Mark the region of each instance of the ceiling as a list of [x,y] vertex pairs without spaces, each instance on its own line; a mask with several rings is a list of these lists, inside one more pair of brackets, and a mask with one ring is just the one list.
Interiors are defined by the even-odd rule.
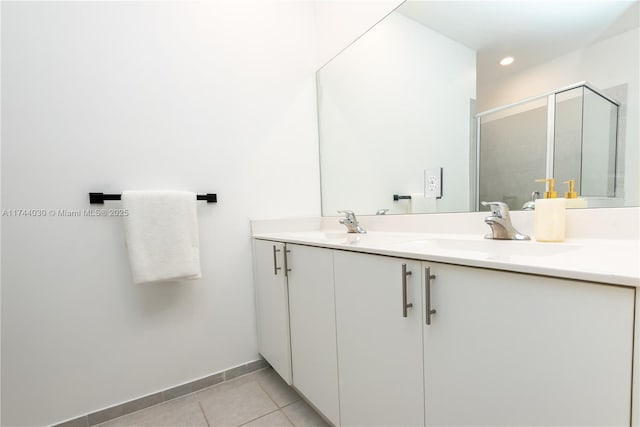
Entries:
[[[640,20],[640,0],[550,0],[490,1],[486,0],[464,1],[422,1],[408,0],[398,8],[398,12],[472,49],[477,51],[477,73],[478,85],[550,60],[593,43],[638,27]],[[513,56],[516,60],[510,67],[498,66],[499,60],[506,56]]]

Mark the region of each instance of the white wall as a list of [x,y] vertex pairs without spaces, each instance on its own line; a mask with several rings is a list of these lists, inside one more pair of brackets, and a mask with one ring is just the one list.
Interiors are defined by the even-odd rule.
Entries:
[[319,72],[320,121],[322,172],[322,205],[324,215],[336,215],[337,210],[350,209],[360,214],[372,214],[382,208],[389,208],[391,213],[404,213],[413,208],[407,201],[392,202],[392,194],[416,194],[424,191],[424,169],[443,166],[443,197],[434,204],[423,206],[426,210],[449,211],[467,211],[469,201],[469,141],[470,101],[475,95],[475,52],[423,26],[399,13],[393,13]]
[[[2,240],[2,425],[41,425],[55,423],[257,359],[248,217],[316,216],[320,213],[315,94],[315,44],[313,4],[301,2],[228,2],[213,3],[125,2],[2,2],[2,208],[88,209],[88,191],[119,192],[126,189],[177,189],[218,193],[218,205],[198,204],[203,277],[200,281],[134,286],[131,281],[120,218],[4,217]],[[111,202],[105,207],[118,207],[120,202]]]
[[[1,146],[1,136],[2,122],[1,118],[2,112],[2,101],[1,103],[2,96],[2,56],[0,53],[0,191],[1,189],[2,164],[1,157],[2,159]],[[2,255],[2,247],[1,243],[2,239],[2,222],[0,219],[0,336],[2,329],[2,309],[1,311],[2,303],[2,267],[1,263]],[[2,414],[2,388],[0,383],[0,424],[1,426]],[[2,341],[0,337],[0,382],[1,384],[2,348]],[[0,3],[0,24],[2,20],[2,7]],[[1,25],[0,28],[0,47],[2,42],[2,36]],[[0,211],[3,207],[2,200],[0,196]]]
[[314,3],[314,12],[317,28],[318,43],[317,47],[318,63],[323,66],[331,59],[355,40],[362,35],[381,19],[403,2],[403,0],[319,0]]
[[504,80],[496,81],[478,87],[478,112],[510,103],[524,98],[541,94],[581,81],[587,81],[600,90],[628,83],[628,93],[626,118],[625,153],[625,206],[637,206],[640,202],[640,190],[638,186],[640,179],[640,136],[639,131],[640,105],[640,61],[640,29],[636,28],[583,49],[575,51],[544,64],[529,69]]

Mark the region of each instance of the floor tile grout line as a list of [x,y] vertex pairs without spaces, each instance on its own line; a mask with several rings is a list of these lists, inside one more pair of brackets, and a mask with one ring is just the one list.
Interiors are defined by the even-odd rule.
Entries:
[[[280,411],[285,418],[291,425],[293,427],[297,426],[296,425],[283,409],[303,401],[300,395],[296,391],[297,399],[280,406],[269,393],[257,377],[250,382],[255,382],[258,386],[266,395],[276,408],[271,411],[240,424],[238,427],[244,426],[252,422],[276,412]],[[177,397],[153,406],[161,406],[173,401],[179,400],[188,396],[194,397],[197,393],[208,389],[212,389],[227,383],[227,384],[243,377],[247,377],[260,371],[266,370],[266,367],[231,379],[217,384],[212,385],[203,389],[192,392],[182,396]],[[212,426],[207,416],[203,406],[202,401],[198,399],[196,402],[208,427]],[[133,414],[126,414],[120,417],[114,419],[126,417]],[[143,411],[150,408],[145,408],[139,411]],[[296,390],[287,385],[290,388],[294,391]]]
[[[286,408],[302,402],[303,404],[308,406],[308,403],[301,397],[297,400],[293,402],[288,403],[288,404],[280,408],[280,409],[284,415],[294,427],[297,427],[295,423],[291,419],[284,410]],[[323,417],[320,417],[325,424],[327,424],[327,426],[331,426],[333,424],[328,423]],[[315,408],[310,408],[315,412],[317,412]]]
[[276,408],[280,409],[280,404],[279,406],[271,396],[267,390],[263,387],[259,380],[256,379],[255,381],[261,390],[263,391],[276,407]]
[[260,387],[267,395],[278,408],[281,409],[292,404],[301,400],[302,400],[302,398],[298,392],[292,387],[287,384],[287,387],[294,391],[297,397],[297,399],[284,405],[280,405],[273,399],[269,393],[262,385],[259,380],[256,380],[256,381]]
[[293,402],[291,402],[286,405],[285,405],[281,408],[279,409],[283,409],[287,407],[291,406],[296,403],[300,402],[303,399],[301,398]]
[[252,422],[260,419],[267,416],[279,411],[280,411],[280,407],[276,409],[260,416],[247,421],[239,425],[238,427],[241,427],[246,425]]
[[[285,407],[295,403],[295,402],[291,402],[288,404],[281,407],[271,396],[268,392],[262,385],[259,380],[255,380],[258,385],[269,398],[275,405],[278,409],[276,411],[272,411],[270,414],[274,412],[279,411],[281,412],[292,426],[295,427],[295,425],[292,421],[282,409]],[[296,400],[296,402],[301,399],[299,395],[298,396],[298,400]],[[266,414],[262,416],[270,415]]]
[[[253,382],[255,382],[258,386],[272,402],[275,405],[276,409],[239,425],[238,427],[243,426],[247,424],[263,417],[271,414],[280,410],[279,405],[273,400],[269,394],[261,385],[257,379],[254,379]],[[216,386],[231,382],[237,379],[251,375],[263,370],[265,370],[268,368],[263,368],[238,376],[206,388],[215,388]],[[211,426],[204,410],[202,404],[200,400],[198,400],[199,407],[203,413],[206,422],[208,427],[212,427]],[[206,390],[203,389],[199,391]]]
[[296,391],[297,396],[298,397],[294,400],[280,407],[281,409],[303,400],[303,399]]
[[290,404],[281,408],[281,411],[285,417],[293,427],[296,427],[295,423],[291,419],[283,409],[293,404],[294,403],[290,403]]
[[293,421],[288,415],[284,409],[285,408],[292,406],[297,403],[302,402],[307,403],[302,399],[303,398],[299,396],[299,399],[293,402],[291,402],[281,408],[282,412],[287,419],[292,425],[292,426],[296,427],[296,425]]
[[204,418],[207,425],[207,427],[211,427],[211,425],[206,414],[206,413],[203,408],[202,404],[200,400],[197,401],[197,402],[200,409],[202,413]]

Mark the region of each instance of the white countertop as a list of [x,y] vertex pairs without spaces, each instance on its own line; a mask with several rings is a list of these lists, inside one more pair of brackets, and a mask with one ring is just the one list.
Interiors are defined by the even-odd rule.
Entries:
[[640,244],[639,240],[589,239],[568,239],[560,243],[547,243],[532,241],[507,241],[484,239],[482,234],[450,234],[371,231],[366,234],[348,234],[345,230],[325,230],[253,233],[253,238],[383,255],[493,269],[628,286],[640,287]]

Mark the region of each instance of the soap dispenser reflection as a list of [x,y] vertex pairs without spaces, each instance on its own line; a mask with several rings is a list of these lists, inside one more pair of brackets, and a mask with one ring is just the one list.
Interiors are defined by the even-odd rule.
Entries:
[[564,195],[566,206],[566,208],[584,208],[586,204],[584,198],[578,198],[578,194],[574,188],[575,180],[569,180],[564,182],[564,183],[568,185],[568,189]]

